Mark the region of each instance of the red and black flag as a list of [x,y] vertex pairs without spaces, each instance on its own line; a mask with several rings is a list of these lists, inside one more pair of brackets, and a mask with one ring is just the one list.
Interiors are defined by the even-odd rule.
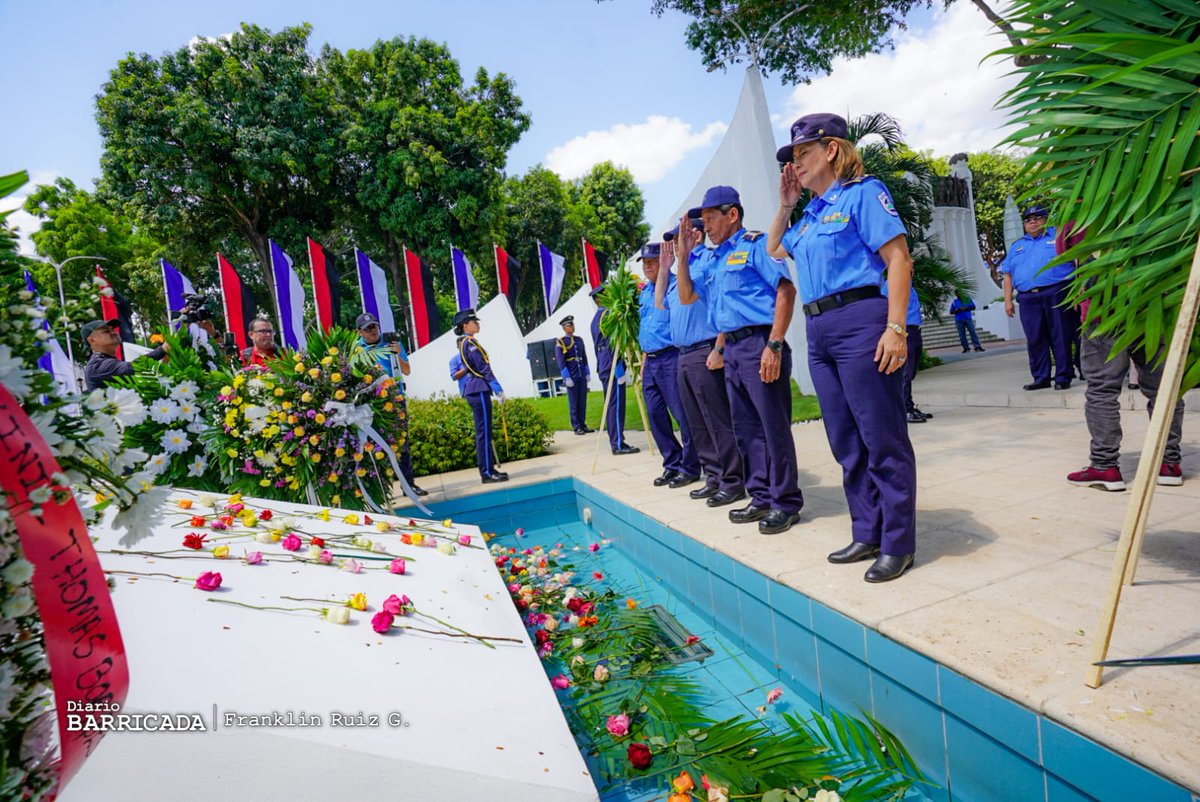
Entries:
[[219,274],[223,305],[226,321],[227,331],[232,333],[240,352],[252,346],[248,339],[248,329],[250,321],[256,316],[258,307],[255,297],[242,281],[236,271],[226,258],[218,253]]
[[406,248],[404,250],[407,282],[413,326],[414,351],[428,344],[440,334],[440,324],[433,284],[432,272],[427,262],[416,254]]
[[598,287],[603,281],[608,271],[607,257],[596,249],[582,237],[581,239],[583,250],[585,269],[585,277],[591,289]]
[[313,286],[313,292],[316,303],[318,323],[324,333],[328,333],[340,318],[340,300],[339,275],[328,262],[321,245],[309,237],[307,240]]
[[508,300],[511,308],[515,311],[519,291],[521,263],[515,258],[510,256],[501,246],[494,245],[499,290]]
[[[101,317],[104,321],[119,320],[119,334],[122,342],[135,342],[131,323],[132,315],[132,310],[127,300],[118,294],[108,281],[104,278],[100,265],[95,265],[96,275],[101,282],[101,293],[100,297]],[[124,360],[123,347],[118,345],[115,357]],[[105,289],[109,290],[110,294],[103,293]]]

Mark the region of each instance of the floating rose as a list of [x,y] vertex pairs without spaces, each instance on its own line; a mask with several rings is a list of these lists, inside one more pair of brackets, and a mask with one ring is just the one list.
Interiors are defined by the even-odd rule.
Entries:
[[551,679],[551,684],[555,689],[564,690],[570,687],[571,683],[570,679],[563,674],[559,674]]
[[627,608],[632,610],[637,608],[638,602],[632,598],[627,598],[626,603]]
[[222,580],[221,574],[216,572],[204,571],[197,579],[194,586],[197,589],[210,592],[215,590],[221,586]]
[[627,750],[627,758],[634,769],[644,770],[652,764],[652,755],[648,746],[643,743],[637,742],[630,744]]
[[629,716],[625,714],[620,714],[612,716],[607,719],[606,726],[611,735],[615,738],[620,738],[625,736],[629,733],[630,721]]
[[593,580],[600,581],[604,579],[604,573],[597,571],[593,572]]
[[600,547],[600,543],[593,543],[588,546],[588,550],[593,553],[599,551]]
[[783,691],[781,688],[777,687],[768,692],[767,697],[767,703],[772,704],[779,700],[783,696]]
[[598,682],[605,682],[609,680],[610,676],[610,672],[606,665],[602,664],[595,665],[595,668],[593,674],[593,679]]

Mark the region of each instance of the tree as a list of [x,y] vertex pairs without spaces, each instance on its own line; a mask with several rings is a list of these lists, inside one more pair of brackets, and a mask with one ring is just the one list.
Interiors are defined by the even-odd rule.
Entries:
[[[658,16],[673,10],[692,18],[685,33],[688,46],[699,53],[709,72],[756,58],[763,73],[776,72],[788,83],[808,82],[811,75],[828,73],[835,56],[858,57],[891,47],[893,31],[905,28],[905,19],[912,10],[932,6],[932,0],[859,0],[855,2],[802,4],[789,0],[651,0],[651,12]],[[1021,45],[1023,35],[990,6],[988,0],[969,0],[1015,45]],[[1016,55],[1017,67],[1032,63],[1027,55]],[[955,0],[943,0],[947,7]]]
[[[0,305],[7,306],[14,304],[18,299],[17,292],[25,287],[21,271],[30,267],[32,261],[20,255],[16,233],[10,227],[6,219],[14,209],[0,211]],[[0,176],[0,198],[6,197],[16,191],[28,181],[28,175],[25,171]]]
[[[1196,245],[1197,221],[1200,217],[1200,149],[1196,135],[1200,122],[1200,60],[1200,10],[1171,0],[1143,0],[1135,4],[1116,4],[1099,0],[1017,0],[1010,14],[1014,24],[1030,31],[1028,45],[1001,52],[1043,59],[1036,67],[1023,68],[1021,81],[1004,99],[1016,129],[1007,139],[1017,145],[1034,149],[1027,159],[1028,172],[1040,180],[1039,195],[1052,204],[1051,220],[1060,224],[1072,222],[1083,238],[1062,257],[1082,260],[1074,274],[1072,300],[1090,300],[1089,321],[1097,321],[1097,333],[1116,335],[1115,348],[1142,347],[1154,355],[1177,321]],[[1200,385],[1200,335],[1191,339],[1182,389]]]
[[257,26],[246,24],[228,39],[199,42],[159,57],[129,54],[115,66],[95,103],[104,150],[101,161],[105,186],[148,227],[149,233],[165,240],[190,242],[209,252],[230,231],[236,231],[258,263],[264,286],[271,288],[268,238],[275,238],[292,253],[303,252],[304,235],[327,228],[332,216],[337,140],[313,60],[307,50],[310,25],[288,28],[274,34]]
[[571,184],[570,193],[576,224],[581,227],[587,240],[598,249],[614,258],[628,257],[648,239],[650,231],[649,225],[641,222],[644,214],[644,199],[629,170],[607,161],[594,165],[586,175]]
[[[445,46],[426,39],[396,39],[376,42],[370,49],[341,52],[325,46],[319,66],[340,128],[337,166],[346,192],[341,208],[350,226],[391,270],[397,286],[401,288],[402,248],[408,246],[432,263],[446,264],[450,245],[456,245],[482,266],[490,262],[492,242],[501,227],[503,174],[508,152],[530,125],[512,81],[501,72],[493,78],[481,67],[469,87],[463,82],[458,63]],[[435,288],[439,296],[452,295],[450,270],[435,270]],[[484,269],[476,275],[484,295],[495,293],[494,271]]]
[[539,324],[545,317],[537,250],[539,240],[553,251],[568,257],[562,297],[582,284],[581,271],[570,267],[571,257],[580,251],[578,222],[573,221],[569,187],[555,172],[539,164],[529,169],[524,176],[509,178],[504,186],[505,223],[502,236],[497,240],[508,253],[520,260],[519,291],[515,313],[522,329],[528,330]]
[[[101,261],[77,260],[64,265],[62,278],[65,296],[75,298],[82,297],[81,284],[89,284],[96,264],[101,266],[106,277],[129,302],[140,318],[151,326],[161,326],[167,323],[161,274],[157,261],[163,250],[159,243],[134,227],[130,220],[109,206],[100,194],[94,194],[78,188],[70,179],[63,177],[51,184],[38,186],[25,200],[24,211],[44,221],[31,237],[39,255],[59,263],[72,256],[87,255],[101,257]],[[42,264],[32,271],[40,288],[49,295],[56,284],[56,275],[49,265]]]
[[994,272],[1008,251],[1004,236],[1004,215],[1007,198],[1021,196],[1028,182],[1022,182],[1020,178],[1024,164],[1020,158],[994,150],[968,155],[968,165],[973,175],[972,187],[981,255]]

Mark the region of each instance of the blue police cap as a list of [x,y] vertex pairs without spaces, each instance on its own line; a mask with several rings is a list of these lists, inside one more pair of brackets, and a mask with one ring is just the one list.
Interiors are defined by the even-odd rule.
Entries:
[[709,188],[706,192],[699,206],[688,210],[688,217],[694,219],[699,218],[702,210],[708,208],[715,208],[728,204],[741,205],[740,197],[736,189],[730,186],[719,185]]
[[793,150],[794,146],[829,137],[848,139],[848,126],[844,118],[838,115],[829,113],[817,113],[804,116],[796,120],[790,128],[791,142],[777,151],[777,160],[781,163],[791,162],[793,158]]
[[477,321],[479,320],[474,309],[465,309],[455,313],[453,320],[453,326],[458,327],[470,321]]
[[651,242],[642,246],[640,254],[635,261],[643,261],[649,259],[656,259],[660,257],[660,253],[661,243],[657,242]]
[[1026,209],[1022,217],[1023,220],[1035,217],[1048,217],[1049,213],[1047,209],[1040,205],[1032,205]]

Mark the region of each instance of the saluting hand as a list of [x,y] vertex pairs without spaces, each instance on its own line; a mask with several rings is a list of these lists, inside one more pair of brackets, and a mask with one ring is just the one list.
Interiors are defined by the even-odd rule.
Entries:
[[907,359],[907,338],[890,328],[886,328],[878,343],[874,359],[878,366],[878,371],[890,374],[903,367]]
[[690,218],[685,214],[681,218],[678,233],[674,240],[677,260],[681,263],[701,241],[702,236],[701,232],[695,229]]
[[798,202],[803,193],[803,188],[800,182],[797,166],[789,161],[784,167],[780,175],[780,203],[784,206],[795,206]]
[[760,361],[760,379],[765,383],[770,383],[775,381],[780,377],[781,358],[780,353],[765,346]]

